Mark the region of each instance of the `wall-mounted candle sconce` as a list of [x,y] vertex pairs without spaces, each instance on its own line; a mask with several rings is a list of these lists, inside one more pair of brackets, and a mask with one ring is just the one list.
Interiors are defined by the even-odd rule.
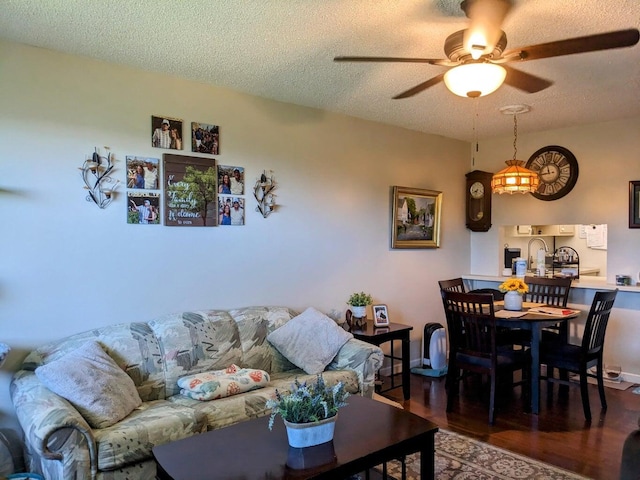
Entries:
[[114,197],[115,191],[119,184],[119,180],[115,180],[109,176],[113,168],[112,155],[109,151],[107,157],[100,156],[96,148],[93,154],[83,164],[80,168],[82,177],[85,184],[84,188],[88,190],[88,194],[85,200],[95,202],[102,210],[110,204]]
[[254,189],[254,195],[258,203],[256,210],[262,214],[265,219],[275,208],[275,196],[272,192],[276,187],[275,179],[273,177],[273,172],[269,170],[269,176],[267,176],[267,171],[265,170],[255,184]]

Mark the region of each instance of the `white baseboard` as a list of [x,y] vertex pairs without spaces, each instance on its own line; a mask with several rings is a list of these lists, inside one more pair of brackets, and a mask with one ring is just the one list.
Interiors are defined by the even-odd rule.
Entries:
[[[640,374],[638,374],[627,372],[622,372],[621,375],[623,381],[633,383],[640,384]],[[411,368],[418,367],[422,367],[422,358],[415,358],[410,361]],[[387,376],[390,374],[391,369],[390,365],[380,369],[380,374]],[[401,367],[400,363],[396,363],[394,369],[395,373],[401,373]]]

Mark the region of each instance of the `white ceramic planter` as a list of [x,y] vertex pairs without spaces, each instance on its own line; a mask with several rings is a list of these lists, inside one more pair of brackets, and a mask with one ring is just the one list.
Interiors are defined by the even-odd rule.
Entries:
[[366,306],[352,306],[351,309],[353,317],[358,318],[362,318],[366,317]]
[[305,423],[292,423],[284,420],[287,431],[289,446],[296,448],[301,448],[313,446],[328,442],[333,439],[334,432],[337,415],[317,422]]
[[510,291],[505,293],[504,300],[504,306],[505,310],[518,311],[522,310],[523,298],[520,294],[515,291]]

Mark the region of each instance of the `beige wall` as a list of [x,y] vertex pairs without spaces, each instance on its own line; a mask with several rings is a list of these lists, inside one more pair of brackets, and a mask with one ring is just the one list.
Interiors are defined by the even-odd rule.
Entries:
[[[0,339],[14,348],[0,373],[0,424],[15,424],[8,389],[10,377],[28,351],[42,343],[102,325],[150,319],[161,314],[188,309],[283,304],[299,310],[312,305],[335,317],[343,316],[348,295],[357,290],[369,291],[377,302],[388,304],[391,320],[414,325],[412,359],[418,360],[422,325],[434,321],[444,322],[436,280],[468,273],[496,274],[499,264],[498,227],[505,223],[607,223],[609,227],[608,274],[640,271],[640,230],[627,229],[628,181],[640,179],[638,119],[519,136],[518,148],[523,159],[543,145],[558,144],[569,148],[580,161],[580,177],[574,190],[565,199],[545,203],[530,197],[493,197],[493,228],[487,233],[469,233],[464,224],[464,174],[471,169],[467,143],[253,97],[232,91],[0,41],[0,215],[2,219],[0,285]],[[78,168],[94,147],[110,146],[118,161],[115,175],[124,180],[124,155],[162,156],[163,150],[150,147],[150,115],[167,115],[221,125],[221,163],[244,166],[249,186],[265,168],[275,170],[279,210],[264,220],[255,210],[255,201],[247,194],[247,226],[236,228],[188,228],[127,225],[124,196],[103,211],[86,201]],[[392,184],[443,191],[442,248],[435,250],[393,250],[389,249],[390,191]],[[620,296],[609,349],[627,372],[640,373],[637,357],[640,345],[638,293]],[[497,172],[512,155],[512,137],[481,141],[474,168]]]
[[[237,307],[262,304],[285,305],[300,310],[312,305],[334,316],[343,317],[349,293],[362,290],[372,293],[375,302],[388,304],[391,320],[414,325],[414,359],[420,356],[417,349],[424,323],[444,320],[436,280],[467,272],[469,263],[469,236],[464,224],[463,178],[469,164],[467,143],[254,97],[227,90],[14,44],[0,43],[0,216],[2,220],[0,286],[0,339],[14,348],[0,373],[0,423],[12,423],[13,413],[8,391],[10,377],[28,351],[40,344],[73,333],[117,322],[144,321],[161,314],[189,309]],[[221,164],[245,166],[247,183],[251,186],[264,168],[275,171],[278,210],[265,220],[255,210],[255,200],[247,194],[246,227],[191,228],[127,225],[125,196],[120,196],[105,211],[86,201],[78,168],[95,147],[109,146],[118,161],[115,175],[124,181],[124,155],[160,156],[164,151],[150,147],[150,115],[168,115],[184,119],[221,125]],[[427,250],[390,250],[390,188],[393,184],[443,191],[442,248]]]
[[[518,134],[518,158],[526,161],[538,149],[547,145],[558,145],[568,148],[577,158],[579,165],[579,177],[575,187],[567,196],[555,201],[541,201],[529,195],[493,195],[493,227],[488,233],[471,233],[471,274],[498,275],[502,268],[503,243],[499,240],[500,225],[530,224],[608,224],[607,283],[613,286],[616,274],[627,274],[636,279],[640,270],[640,229],[628,229],[629,199],[629,181],[640,180],[640,162],[638,154],[640,147],[640,117],[617,121],[528,134]],[[634,292],[620,292],[617,297],[614,312],[611,317],[605,344],[605,362],[620,365],[629,379],[640,382],[640,287]],[[504,160],[513,158],[513,136],[481,141],[476,160],[478,169],[495,172],[505,167]],[[587,304],[580,308],[588,310],[594,291],[576,291],[572,296],[575,302]],[[525,127],[527,115],[535,115],[535,109],[519,117],[518,124]],[[512,121],[511,116],[504,121]]]

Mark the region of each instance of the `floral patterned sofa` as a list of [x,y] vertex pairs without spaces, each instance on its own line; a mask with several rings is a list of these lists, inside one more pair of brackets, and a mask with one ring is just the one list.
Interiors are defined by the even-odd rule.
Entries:
[[[266,340],[267,335],[296,317],[297,313],[285,307],[250,307],[234,310],[210,310],[171,314],[150,321],[112,325],[82,333],[39,347],[28,355],[11,382],[11,397],[25,437],[27,469],[44,475],[48,480],[87,479],[153,479],[157,473],[151,451],[154,446],[268,414],[265,404],[275,389],[288,390],[294,380],[304,381],[316,378],[293,364]],[[35,370],[65,358],[91,341],[96,341],[113,361],[130,377],[142,403],[124,418],[105,428],[92,428],[86,418],[66,399],[54,393],[42,383]],[[267,387],[209,401],[200,401],[181,394],[176,381],[187,375],[228,368],[232,364],[267,371],[270,379]],[[373,395],[375,374],[382,364],[384,353],[377,347],[350,337],[326,367],[323,376],[328,385],[342,380],[351,394]]]

